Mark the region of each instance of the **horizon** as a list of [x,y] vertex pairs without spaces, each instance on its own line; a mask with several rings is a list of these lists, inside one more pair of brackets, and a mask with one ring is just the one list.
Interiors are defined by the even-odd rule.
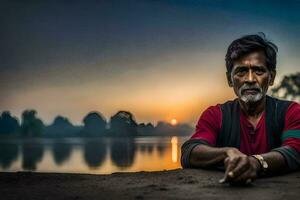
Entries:
[[283,4],[279,1],[245,1],[237,3],[233,1],[219,1],[169,0],[163,1],[135,0],[113,1],[92,1],[88,2],[79,1],[67,2],[49,1],[24,3],[17,1],[3,1],[0,5],[2,17],[0,24],[2,31],[0,35],[0,58],[3,62],[0,66],[0,89],[2,96],[0,100],[0,112],[7,110],[21,121],[21,114],[24,110],[34,108],[37,112],[37,116],[43,120],[45,124],[51,124],[57,115],[67,117],[73,125],[81,125],[83,117],[93,110],[99,112],[107,119],[120,110],[128,110],[134,115],[138,123],[148,123],[156,124],[160,121],[170,122],[175,118],[179,124],[184,123],[194,126],[203,110],[210,106],[235,98],[233,91],[227,85],[224,59],[227,47],[232,41],[244,35],[262,32],[279,47],[277,59],[277,74],[275,85],[286,75],[296,72],[300,59],[298,55],[300,39],[300,24],[299,1],[288,0]]
[[[44,119],[40,117],[38,111],[34,109],[27,109],[23,111],[28,111],[32,110],[36,111],[36,117],[41,120],[44,124],[45,126],[49,126],[53,125],[54,122],[57,117],[61,117],[66,119],[74,126],[84,126],[84,125],[83,121],[86,116],[91,113],[96,113],[100,114],[100,116],[104,117],[104,120],[108,123],[110,123],[111,119],[111,118],[113,115],[108,117],[104,116],[101,112],[97,111],[91,111],[87,113],[83,116],[80,124],[76,124],[72,122],[73,121],[66,116],[60,115],[59,114],[54,117],[52,121],[49,122],[51,123],[45,123]],[[121,111],[123,111],[131,113],[135,119],[138,125],[143,124],[147,125],[149,123],[156,127],[160,122],[166,123],[173,126],[186,125],[192,126],[190,124],[182,122],[178,122],[177,119],[174,118],[169,121],[160,120],[155,122],[155,123],[144,121],[140,121],[136,119],[134,113],[129,112],[131,111],[120,110],[115,113],[115,114]],[[11,116],[17,120],[20,126],[22,123],[22,116],[17,116],[12,113],[8,110],[7,110],[0,111],[0,114],[4,113],[2,112],[9,112]],[[1,118],[1,115],[0,116]]]

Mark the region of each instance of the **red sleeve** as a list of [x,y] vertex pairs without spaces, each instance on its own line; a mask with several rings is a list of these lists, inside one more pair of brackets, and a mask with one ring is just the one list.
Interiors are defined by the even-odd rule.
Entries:
[[216,138],[220,131],[222,122],[222,114],[221,110],[220,105],[215,105],[217,106],[212,106],[208,108],[204,111],[200,117],[196,126],[195,133],[193,134],[191,138],[194,139],[199,139],[204,140],[210,144],[210,145],[215,146],[216,144]]
[[299,153],[300,153],[300,105],[297,103],[293,102],[289,107],[286,114],[285,119],[285,126],[282,135],[282,139],[283,141],[282,146],[289,146],[293,148]]

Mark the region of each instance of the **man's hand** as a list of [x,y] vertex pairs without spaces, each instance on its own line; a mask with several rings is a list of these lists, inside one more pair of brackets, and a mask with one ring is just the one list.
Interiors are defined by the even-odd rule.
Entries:
[[226,169],[225,173],[224,178],[219,181],[222,182],[228,182],[234,184],[246,184],[251,182],[255,180],[259,171],[261,167],[259,162],[254,158],[250,156],[248,156],[240,152],[237,148],[231,148],[226,151],[227,156],[224,160],[224,164]]

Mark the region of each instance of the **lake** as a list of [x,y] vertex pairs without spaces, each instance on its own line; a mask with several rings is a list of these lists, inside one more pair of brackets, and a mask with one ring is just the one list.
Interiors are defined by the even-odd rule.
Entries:
[[63,172],[76,173],[109,174],[116,172],[126,172],[149,171],[167,170],[180,168],[180,148],[183,143],[189,137],[183,137],[173,136],[171,137],[147,137],[125,138],[74,138],[52,139],[44,138],[22,139],[0,139],[0,171],[10,172],[21,171],[52,172],[65,173]]

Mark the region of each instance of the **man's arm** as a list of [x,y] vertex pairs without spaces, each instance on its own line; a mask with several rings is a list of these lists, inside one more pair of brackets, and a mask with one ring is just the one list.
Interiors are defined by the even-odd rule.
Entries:
[[284,157],[281,153],[274,151],[269,152],[261,155],[268,164],[268,167],[265,171],[258,160],[252,156],[248,156],[240,154],[240,153],[228,151],[228,157],[225,158],[224,163],[226,168],[224,177],[222,182],[239,183],[246,183],[249,181],[251,182],[261,175],[274,175],[286,172],[287,164]]
[[[224,162],[225,158],[226,158],[231,155],[229,155],[229,151],[233,151],[236,153],[234,153],[236,158],[234,159],[241,159],[239,158],[245,156],[245,154],[241,153],[238,149],[230,147],[211,147],[207,145],[200,144],[196,146],[195,146],[191,152],[190,157],[190,166],[196,168],[206,168],[215,166],[220,163]],[[268,168],[266,172],[266,173],[270,175],[277,174],[286,170],[287,166],[285,159],[281,153],[274,151],[269,152],[264,154],[261,154],[266,162],[268,163]]]
[[274,175],[286,172],[288,165],[287,167],[287,163],[283,155],[280,153],[276,151],[272,151],[264,154],[261,154],[266,162],[267,162],[268,166],[268,168],[265,173],[267,175]]
[[225,174],[223,180],[220,182],[240,183],[244,183],[248,180],[255,180],[261,167],[259,161],[253,157],[245,155],[236,148],[230,147],[212,147],[207,145],[201,144],[197,144],[191,151],[189,157],[189,166],[196,168],[206,168],[219,166],[219,165],[224,163],[225,169]]
[[[285,115],[285,123],[283,131],[281,137],[282,145],[274,149],[269,153],[265,155],[267,157],[264,159],[270,159],[270,167],[274,165],[274,170],[278,169],[282,171],[283,167],[279,167],[283,165],[283,160],[285,163],[285,172],[295,171],[300,169],[300,105],[294,102],[290,104]],[[270,168],[271,174],[274,171]],[[277,155],[277,160],[275,156],[272,155]]]
[[[181,151],[181,163],[183,168],[198,167],[199,167],[197,164],[192,166],[191,160],[191,156],[198,164],[198,155],[202,156],[202,152],[201,155],[198,153],[196,153],[200,151],[196,149],[200,148],[195,146],[202,145],[204,145],[209,148],[216,145],[216,139],[221,127],[221,119],[222,121],[221,115],[222,115],[220,107],[218,105],[216,106],[212,106],[205,110],[200,117],[196,126],[195,132],[190,139],[185,142],[182,146]],[[191,151],[193,151],[198,151],[195,153]],[[200,159],[201,161],[201,156]]]
[[[238,149],[230,147],[222,147],[220,148],[216,147],[212,147],[203,144],[199,144],[194,147],[190,153],[190,167],[199,168],[205,168],[214,167],[221,163],[225,162],[224,163],[226,170],[225,169],[224,181],[234,183],[245,182],[249,179],[253,180],[257,178],[263,171],[262,167],[259,161],[252,156],[248,156],[240,152]],[[280,173],[286,171],[287,165],[284,157],[280,152],[272,151],[261,155],[268,164],[268,169],[263,173],[269,175],[275,175]]]
[[198,145],[194,147],[190,153],[190,158],[189,163],[190,161],[190,167],[197,168],[204,168],[213,167],[219,164],[224,162],[224,160],[227,156],[227,151],[231,148],[229,147],[224,147],[220,148],[216,147],[212,147],[207,145],[202,144],[198,144]]

